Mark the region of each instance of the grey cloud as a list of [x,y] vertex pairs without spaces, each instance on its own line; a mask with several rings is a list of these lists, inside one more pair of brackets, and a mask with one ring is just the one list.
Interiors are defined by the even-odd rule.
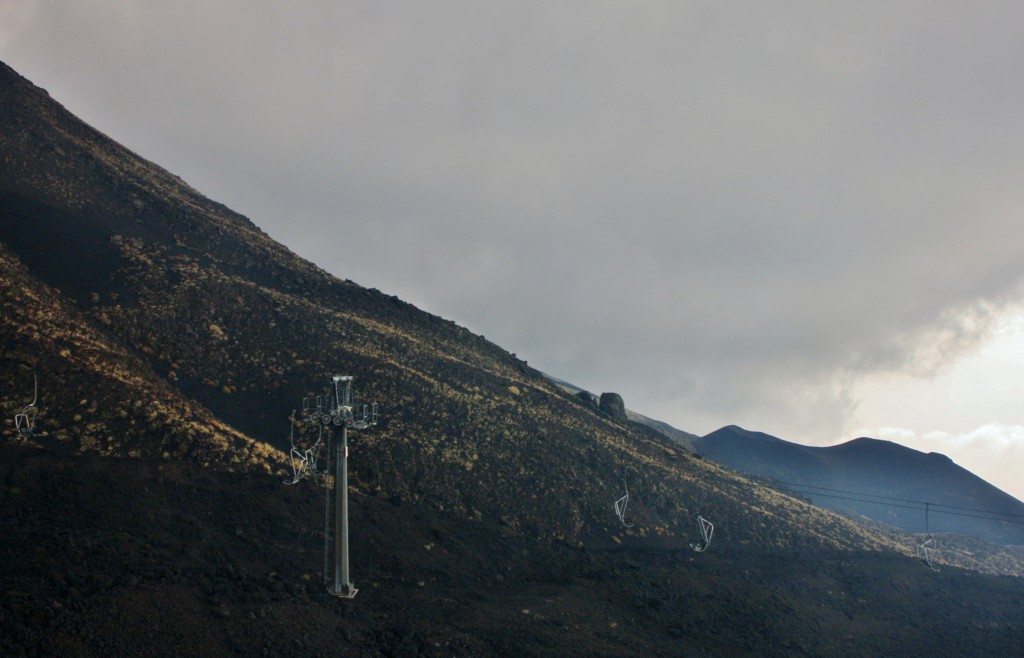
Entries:
[[[309,2],[252,11],[246,3],[91,3],[87,10],[41,1],[21,36],[3,39],[2,57],[100,128],[251,218],[275,237],[337,275],[393,293],[484,334],[542,369],[596,391],[617,390],[631,407],[699,433],[733,421],[796,439],[830,440],[841,431],[857,406],[849,385],[862,373],[909,367],[935,368],[936,353],[946,360],[982,336],[985,312],[1015,298],[1022,273],[1019,182],[1024,163],[1024,92],[1016,80],[1024,59],[1015,30],[1024,12],[1017,4],[905,3],[884,10],[863,3],[724,6],[720,3],[361,3]],[[982,319],[961,327],[963,313]]]

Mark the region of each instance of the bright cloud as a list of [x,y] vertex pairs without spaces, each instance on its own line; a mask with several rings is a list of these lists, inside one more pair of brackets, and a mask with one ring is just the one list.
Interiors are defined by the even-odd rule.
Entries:
[[1020,500],[1024,500],[1024,480],[1021,476],[1021,465],[1024,461],[1024,425],[1011,425],[993,422],[963,433],[956,434],[939,431],[932,431],[921,434],[912,429],[895,427],[881,427],[871,435],[876,438],[892,441],[925,452],[936,452],[952,456],[959,465],[983,477],[991,483]]

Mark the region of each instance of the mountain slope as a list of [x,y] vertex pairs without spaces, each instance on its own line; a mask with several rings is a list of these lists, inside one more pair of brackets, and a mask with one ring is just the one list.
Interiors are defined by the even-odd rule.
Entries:
[[[0,373],[1,399],[4,409],[19,408],[32,402],[38,378],[39,412],[34,419],[38,435],[51,434],[50,446],[65,450],[88,449],[104,454],[157,457],[184,457],[225,468],[241,467],[265,470],[282,465],[281,455],[264,444],[253,441],[219,421],[211,413],[166,384],[144,362],[94,328],[72,305],[65,302],[51,289],[31,277],[7,249],[0,244],[0,337],[5,368]],[[3,418],[8,429],[14,423],[10,413]],[[13,429],[4,433],[13,437]]]
[[[1018,581],[948,569],[937,575],[908,558],[913,542],[868,528],[699,459],[648,427],[599,414],[505,351],[470,332],[385,294],[336,279],[275,243],[248,221],[91,129],[5,65],[0,65],[0,255],[3,425],[0,438],[0,653],[15,655],[426,655],[890,655],[960,651],[1007,655],[1024,639]],[[353,602],[330,597],[323,586],[323,490],[308,481],[284,487],[290,412],[337,373],[354,375],[361,399],[381,404],[381,425],[350,437],[352,567],[361,592]],[[38,433],[22,439],[10,421],[29,399],[33,374],[40,382]],[[1000,554],[996,563],[977,545],[971,568],[997,573],[1024,573],[1020,558]],[[701,555],[689,549],[698,513],[715,522],[714,544]],[[631,494],[625,527],[612,508],[628,485]]]
[[729,425],[697,440],[694,446],[700,453],[721,464],[745,473],[772,478],[782,482],[822,507],[850,512],[912,532],[954,532],[973,535],[994,543],[1007,544],[1024,544],[1024,504],[937,453],[923,453],[891,442],[861,438],[831,447],[811,447],[792,443],[764,434]]
[[[354,375],[362,398],[381,404],[382,424],[353,438],[352,483],[360,490],[426,504],[471,518],[492,517],[533,536],[604,542],[657,537],[685,542],[691,535],[702,490],[709,509],[721,509],[721,537],[729,536],[730,523],[768,543],[818,541],[834,545],[886,546],[890,541],[693,460],[655,431],[593,412],[511,354],[464,329],[385,294],[335,279],[268,238],[245,218],[209,200],[171,174],[133,154],[81,122],[6,66],[0,68],[0,240],[33,280],[68,312],[67,325],[82,326],[136,359],[131,368],[212,416],[208,425],[278,451],[288,448],[288,416],[306,395],[314,394],[336,373]],[[64,399],[65,375],[51,368],[52,348],[40,344],[22,355],[20,371],[1,373],[13,384],[32,368],[48,388],[45,414],[59,425],[37,440],[53,445],[60,429],[73,439],[66,447],[92,450]],[[109,454],[164,454],[169,434],[196,420],[185,413],[152,433],[127,436],[110,427]],[[614,516],[611,504],[629,486],[637,529],[625,528]],[[269,460],[282,475],[280,452]],[[111,392],[106,407],[124,394]],[[812,530],[796,531],[811,519]]]
[[913,560],[893,554],[821,550],[771,551],[754,544],[715,545],[701,556],[689,550],[654,550],[638,544],[605,550],[539,543],[488,520],[472,521],[422,506],[401,504],[375,496],[352,495],[353,576],[361,592],[351,602],[328,596],[318,574],[323,538],[308,529],[322,519],[322,499],[313,487],[285,487],[263,475],[201,469],[187,462],[100,458],[90,454],[71,459],[0,442],[0,630],[0,654],[97,656],[180,655],[399,656],[903,656],[1017,655],[1024,636],[1019,579],[964,573],[948,567],[936,575]]

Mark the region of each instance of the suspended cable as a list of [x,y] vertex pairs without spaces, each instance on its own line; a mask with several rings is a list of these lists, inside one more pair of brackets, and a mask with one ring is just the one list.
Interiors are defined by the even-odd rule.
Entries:
[[[1007,523],[1024,525],[1024,514],[1019,514],[956,506],[868,493],[797,483],[786,482],[763,476],[755,476],[751,479],[763,482],[775,489],[801,495],[811,495],[904,509],[923,510],[930,509],[934,513]],[[793,487],[816,490],[814,491],[804,491]],[[1020,520],[998,517],[1014,517]],[[980,514],[969,514],[965,512],[977,512]],[[848,497],[839,493],[850,494]],[[828,491],[837,493],[822,493]],[[961,512],[948,510],[962,510]],[[935,509],[939,507],[948,509]],[[870,500],[876,498],[882,500]]]

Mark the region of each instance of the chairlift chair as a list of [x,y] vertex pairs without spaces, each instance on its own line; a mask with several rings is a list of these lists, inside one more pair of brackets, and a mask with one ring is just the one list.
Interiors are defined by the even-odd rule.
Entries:
[[930,503],[925,502],[925,527],[927,538],[924,542],[917,546],[916,551],[917,557],[923,561],[928,568],[934,572],[938,572],[942,570],[933,563],[931,556],[932,551],[936,550],[937,543],[929,529],[929,513]]
[[921,544],[917,546],[917,557],[923,561],[928,568],[935,572],[939,572],[941,569],[932,562],[931,555],[931,551],[934,550],[934,536],[929,535],[928,539]]
[[34,394],[32,402],[23,408],[21,413],[15,415],[15,426],[20,435],[24,438],[31,438],[34,434],[35,419],[38,411],[36,407],[38,396],[38,383],[37,378],[34,374]]
[[36,408],[30,405],[25,407],[21,413],[15,415],[15,425],[20,435],[24,438],[32,438],[34,434],[35,417],[37,412]]
[[[710,544],[714,530],[714,525],[699,512],[697,519],[698,528],[701,537],[700,541],[693,541],[689,544],[692,550],[699,553],[707,550]],[[701,491],[699,511],[703,507],[707,489],[706,486],[702,486]]]
[[320,432],[315,443],[304,451],[295,445],[294,434],[295,420],[293,411],[290,419],[291,429],[290,439],[291,443],[290,455],[293,471],[293,477],[291,481],[284,480],[283,484],[294,485],[305,476],[310,474],[315,475],[322,473],[316,469],[319,460],[319,456],[323,443],[323,429],[320,425]]
[[[295,445],[294,436],[295,420],[293,411],[290,417],[290,457],[293,470],[293,477],[291,481],[285,480],[282,483],[290,485],[296,484],[302,477],[306,468],[306,464],[303,454]],[[309,398],[303,400],[303,410],[305,417],[306,406],[306,402]]]
[[629,498],[628,486],[627,488],[624,481],[625,495],[614,502],[614,506],[615,512],[618,518],[623,525],[628,528],[632,527],[635,525],[627,522],[626,523],[625,516]]
[[714,530],[714,525],[701,515],[698,515],[698,525],[701,536],[701,541],[693,541],[689,544],[692,550],[696,552],[703,552],[707,550],[710,544]]

